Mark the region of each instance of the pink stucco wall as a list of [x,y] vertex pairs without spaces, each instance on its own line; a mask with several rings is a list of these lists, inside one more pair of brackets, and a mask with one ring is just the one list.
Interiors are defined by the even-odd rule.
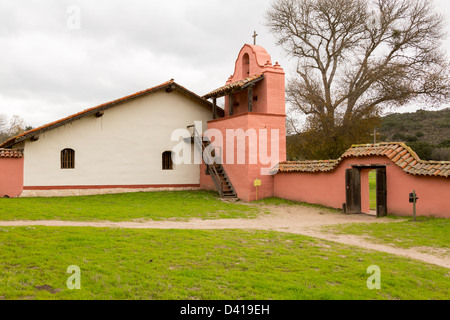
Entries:
[[[261,175],[261,168],[270,168],[274,166],[267,164],[262,164],[259,155],[259,147],[255,149],[258,154],[256,164],[250,164],[250,160],[249,156],[253,151],[249,144],[249,138],[246,138],[245,149],[245,164],[237,164],[238,150],[238,144],[236,139],[234,145],[234,163],[227,163],[227,152],[226,148],[227,142],[227,130],[234,130],[241,129],[245,132],[249,129],[253,129],[258,133],[260,129],[267,129],[268,135],[271,138],[271,129],[279,129],[279,135],[274,138],[278,140],[279,148],[278,157],[279,161],[275,161],[275,164],[286,160],[285,115],[279,115],[247,113],[210,121],[208,123],[208,129],[217,129],[222,133],[223,139],[223,165],[240,199],[247,201],[252,201],[256,199],[256,189],[254,186],[254,180],[259,178],[262,182],[262,186],[258,188],[258,198],[273,196],[273,175]],[[205,175],[205,166],[202,164],[200,183],[202,188],[207,189],[215,189],[211,177]],[[269,142],[267,155],[272,155],[271,145]],[[260,139],[259,134],[256,138]]]
[[[285,73],[279,64],[272,65],[272,61],[270,56],[265,49],[259,46],[245,44],[241,50],[236,61],[234,74],[228,79],[227,84],[233,83],[251,76],[260,74],[264,74],[264,79],[255,86],[253,93],[253,98],[252,111],[256,113],[285,114]],[[234,115],[248,112],[248,101],[247,90],[233,94],[234,105],[233,110]],[[229,97],[225,96],[225,116],[229,116]],[[244,71],[245,67],[243,60],[246,55],[249,59],[249,72]]]
[[341,172],[342,177],[335,173],[279,173],[274,176],[274,196],[279,198],[315,204],[319,204],[335,208],[342,208],[342,205],[345,201],[345,192],[344,188],[345,178],[345,173]]
[[[356,164],[387,164],[386,170],[387,180],[387,209],[389,214],[412,216],[412,205],[408,200],[409,193],[415,190],[419,198],[417,205],[417,216],[429,216],[450,218],[450,179],[443,177],[415,176],[408,174],[386,157],[365,157],[363,158],[349,158],[340,163],[336,169],[330,173],[278,173],[274,178],[274,196],[286,199],[319,204],[340,209],[345,201],[345,170]],[[361,175],[362,211],[367,211],[368,205],[368,170],[364,170]]]
[[8,196],[11,197],[17,197],[22,193],[23,189],[23,158],[0,158],[0,197]]

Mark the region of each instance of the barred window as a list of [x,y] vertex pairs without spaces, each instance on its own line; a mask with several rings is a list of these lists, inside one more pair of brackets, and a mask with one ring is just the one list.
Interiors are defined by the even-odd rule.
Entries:
[[162,154],[162,169],[165,170],[173,170],[172,153],[171,151],[167,151]]
[[65,149],[61,151],[61,169],[74,169],[75,167],[75,151],[72,149]]

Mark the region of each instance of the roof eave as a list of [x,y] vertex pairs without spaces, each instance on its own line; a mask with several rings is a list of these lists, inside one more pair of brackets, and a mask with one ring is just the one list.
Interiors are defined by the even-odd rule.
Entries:
[[[171,91],[176,91],[198,102],[204,106],[212,109],[212,103],[198,95],[178,84],[173,79],[160,85],[122,98],[111,101],[89,109],[87,109],[78,113],[45,125],[28,131],[11,138],[0,144],[0,148],[8,148],[40,134],[57,128],[64,125],[83,118],[95,115],[99,112],[112,108],[116,106],[153,93],[171,88]],[[224,110],[218,108],[219,112]]]
[[202,98],[206,99],[215,98],[219,98],[227,95],[233,93],[245,90],[246,89],[250,86],[264,79],[264,74],[261,74],[256,78],[248,82],[241,84],[243,85],[236,86],[234,85],[246,79],[237,81],[233,83],[228,84],[212,91],[209,93],[203,96]]

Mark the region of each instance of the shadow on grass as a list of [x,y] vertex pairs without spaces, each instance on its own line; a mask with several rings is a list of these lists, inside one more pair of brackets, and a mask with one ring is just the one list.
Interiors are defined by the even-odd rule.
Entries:
[[301,206],[310,208],[314,208],[318,209],[325,210],[336,213],[342,213],[342,210],[337,209],[318,204],[314,204],[289,200],[273,197],[269,198],[267,198],[260,200],[251,202],[254,204],[269,205],[273,205],[277,206],[281,205],[290,206]]

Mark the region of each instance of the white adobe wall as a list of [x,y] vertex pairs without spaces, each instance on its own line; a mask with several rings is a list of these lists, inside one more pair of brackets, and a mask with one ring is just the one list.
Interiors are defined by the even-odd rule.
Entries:
[[[103,117],[97,118],[93,116],[81,119],[42,134],[37,142],[26,141],[24,151],[24,187],[43,186],[112,186],[135,185],[191,185],[200,183],[200,165],[174,165],[174,170],[162,170],[162,152],[171,150],[178,142],[171,142],[171,133],[178,128],[185,128],[197,121],[203,121],[203,130],[207,129],[207,121],[212,118],[211,111],[205,107],[176,92],[168,93],[163,91],[148,95],[106,110]],[[60,152],[66,148],[74,149],[76,153],[75,169],[61,169]]]
[[80,196],[98,195],[109,194],[115,194],[143,192],[150,192],[173,191],[198,191],[202,189],[199,187],[159,187],[157,188],[113,188],[91,189],[63,189],[41,190],[25,190],[21,193],[20,197],[57,197]]

